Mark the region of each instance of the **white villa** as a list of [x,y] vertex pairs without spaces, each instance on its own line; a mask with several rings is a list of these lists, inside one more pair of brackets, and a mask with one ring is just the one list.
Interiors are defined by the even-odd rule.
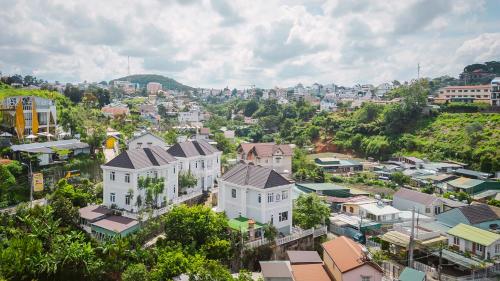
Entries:
[[327,95],[321,100],[320,105],[320,111],[333,112],[335,112],[337,109],[337,103],[334,95],[330,94],[328,95]]
[[163,177],[165,181],[164,190],[158,197],[157,207],[164,207],[169,201],[178,197],[178,192],[177,188],[178,180],[177,160],[172,156],[160,147],[155,146],[146,148],[126,150],[107,163],[101,166],[103,173],[103,205],[109,208],[113,207],[119,209],[123,209],[132,212],[137,212],[144,204],[146,197],[146,190],[139,190],[138,183],[140,177],[148,177],[159,178]]
[[151,133],[148,132],[141,135],[135,137],[131,139],[127,142],[128,149],[137,149],[155,146],[158,146],[165,150],[169,147],[168,146],[166,142],[160,137]]
[[225,212],[229,219],[244,217],[255,220],[258,223],[264,224],[269,223],[273,225],[283,234],[290,234],[292,225],[292,191],[293,183],[272,169],[251,164],[240,163],[235,166],[224,174],[220,180],[219,187],[218,210]]
[[175,144],[166,151],[178,160],[178,167],[179,173],[190,172],[198,181],[197,185],[194,189],[208,190],[213,187],[216,180],[220,176],[221,170],[221,158],[222,152],[218,150],[213,146],[204,140],[195,140],[191,141],[187,141]]
[[374,203],[363,204],[359,206],[360,210],[359,212],[363,218],[367,218],[373,221],[384,223],[391,223],[395,222],[399,220],[399,215],[401,211],[389,205],[385,205],[383,202],[379,201]]

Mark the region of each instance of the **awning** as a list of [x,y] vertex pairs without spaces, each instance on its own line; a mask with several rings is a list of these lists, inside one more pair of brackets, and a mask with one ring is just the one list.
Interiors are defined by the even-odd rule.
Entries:
[[410,238],[409,236],[397,231],[390,231],[381,236],[381,240],[388,242],[388,243],[400,246],[406,248],[409,246]]
[[[442,258],[443,258],[453,263],[464,267],[470,269],[478,269],[484,267],[486,264],[480,261],[473,259],[465,257],[463,254],[456,253],[446,249],[442,249]],[[440,254],[439,251],[436,251],[431,254],[439,257]]]

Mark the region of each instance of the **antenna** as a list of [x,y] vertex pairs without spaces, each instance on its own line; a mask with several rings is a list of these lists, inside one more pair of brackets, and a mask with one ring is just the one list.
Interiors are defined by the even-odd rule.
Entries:
[[420,78],[420,63],[418,63],[417,68],[417,80],[421,79]]
[[128,56],[127,59],[127,65],[128,63],[127,68],[127,75],[130,76],[130,56]]

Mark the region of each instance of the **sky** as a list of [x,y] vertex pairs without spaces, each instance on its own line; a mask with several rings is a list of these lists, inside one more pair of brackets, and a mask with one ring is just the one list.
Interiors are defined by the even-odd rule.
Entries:
[[104,1],[0,0],[0,71],[7,74],[33,75],[51,81],[69,82],[109,80],[126,76],[129,57],[131,74],[153,73],[168,76],[192,87],[243,88],[252,85],[263,88],[292,86],[300,82],[306,85],[314,83],[334,83],[347,86],[366,83],[377,84],[394,80],[407,81],[417,76],[417,63],[421,64],[421,76],[430,77],[445,75],[458,76],[465,65],[500,59],[500,0],[391,0],[387,1],[253,0],[194,0]]

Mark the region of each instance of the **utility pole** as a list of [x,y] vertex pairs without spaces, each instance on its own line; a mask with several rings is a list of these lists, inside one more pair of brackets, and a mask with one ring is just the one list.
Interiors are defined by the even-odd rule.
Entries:
[[414,238],[414,230],[415,224],[414,226],[415,214],[415,206],[412,210],[412,217],[411,228],[411,232],[409,244],[409,262],[408,266],[411,268],[413,268],[413,256]]
[[417,80],[421,79],[420,78],[420,65],[418,62],[417,69]]
[[127,75],[130,76],[130,56],[128,56],[128,60],[127,71]]
[[443,246],[443,242],[440,242],[439,260],[438,271],[438,280],[441,281],[442,264],[442,256]]

